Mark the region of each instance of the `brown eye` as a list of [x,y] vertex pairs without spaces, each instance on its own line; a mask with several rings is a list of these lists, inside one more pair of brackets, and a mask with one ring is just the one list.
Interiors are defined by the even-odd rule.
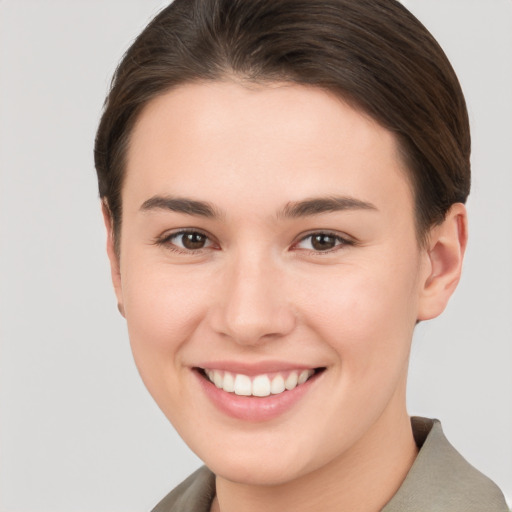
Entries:
[[184,253],[203,250],[202,249],[214,248],[214,244],[207,234],[197,231],[192,231],[184,230],[168,235],[156,240],[156,244],[163,246],[175,251]]
[[319,251],[323,251],[327,250],[332,249],[336,246],[337,239],[333,236],[328,234],[323,234],[319,233],[321,234],[316,234],[311,236],[311,244],[314,249]]
[[347,239],[333,233],[325,232],[318,232],[307,235],[294,246],[295,249],[301,249],[320,253],[323,252],[327,252],[333,250],[341,249],[346,246],[354,245],[354,242],[349,239]]
[[192,250],[196,250],[204,248],[206,246],[208,239],[204,234],[197,232],[186,232],[188,233],[183,233],[177,236],[178,239],[181,238],[181,244],[185,249]]

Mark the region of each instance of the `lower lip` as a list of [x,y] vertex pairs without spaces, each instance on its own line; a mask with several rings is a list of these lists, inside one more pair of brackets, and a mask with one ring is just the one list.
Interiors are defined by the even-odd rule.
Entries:
[[226,392],[218,388],[198,371],[194,371],[201,387],[207,396],[220,411],[229,416],[237,419],[252,422],[257,422],[268,421],[277,417],[283,414],[297,404],[311,388],[311,387],[320,375],[320,372],[314,375],[304,383],[299,385],[292,390],[288,390],[276,395],[270,395],[266,397],[242,396]]

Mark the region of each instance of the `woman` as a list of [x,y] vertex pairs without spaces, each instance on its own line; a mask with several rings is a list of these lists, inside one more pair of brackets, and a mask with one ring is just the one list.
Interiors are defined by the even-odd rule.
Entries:
[[507,510],[503,497],[495,485],[469,465],[446,441],[438,421],[408,418],[405,401],[408,359],[415,324],[440,315],[458,283],[467,238],[466,203],[470,179],[470,137],[465,103],[458,81],[445,55],[429,33],[403,6],[392,0],[177,0],[152,21],[130,48],[116,72],[97,134],[95,155],[108,239],[108,250],[120,312],[126,317],[135,361],[149,392],[186,442],[206,465],[160,502],[156,511],[309,510]]

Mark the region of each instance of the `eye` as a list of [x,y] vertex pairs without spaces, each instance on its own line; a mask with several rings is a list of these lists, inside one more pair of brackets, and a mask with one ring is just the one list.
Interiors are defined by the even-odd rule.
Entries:
[[191,252],[212,247],[213,243],[207,235],[201,232],[192,230],[184,230],[167,235],[155,242],[159,245],[169,246],[170,248],[179,252]]
[[319,232],[315,233],[312,233],[302,238],[294,247],[300,249],[318,252],[328,252],[334,250],[338,247],[349,245],[355,245],[352,241],[335,234],[326,232]]

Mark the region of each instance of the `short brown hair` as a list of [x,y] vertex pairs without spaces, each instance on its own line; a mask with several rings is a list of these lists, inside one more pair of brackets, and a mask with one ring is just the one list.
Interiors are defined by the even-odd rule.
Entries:
[[288,81],[300,84],[317,86],[334,92],[355,107],[369,115],[396,136],[414,191],[418,239],[422,242],[430,227],[442,221],[453,203],[466,201],[470,187],[470,132],[465,100],[455,73],[442,49],[425,27],[396,0],[176,0],[152,20],[127,51],[115,72],[97,133],[94,152],[100,195],[110,209],[115,233],[119,235],[122,212],[121,193],[127,148],[134,123],[146,104],[177,85],[189,82],[223,80],[233,75],[250,82]]

